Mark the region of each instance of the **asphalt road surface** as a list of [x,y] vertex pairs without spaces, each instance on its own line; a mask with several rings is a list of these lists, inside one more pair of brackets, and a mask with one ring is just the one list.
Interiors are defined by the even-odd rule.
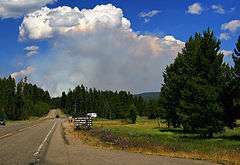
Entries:
[[[50,133],[53,132],[53,126],[55,126],[58,119],[53,119],[51,114],[56,112],[52,111],[47,117],[33,122],[23,123],[19,123],[11,125],[4,127],[0,127],[0,165],[13,165],[38,164],[38,159],[44,154],[47,143],[51,139]],[[47,139],[47,135],[49,135]]]
[[26,128],[33,127],[37,126],[37,124],[43,122],[43,120],[52,119],[54,119],[56,115],[58,112],[58,110],[51,110],[47,116],[39,119],[40,120],[35,120],[27,122],[16,122],[12,124],[8,124],[5,126],[1,126],[0,124],[0,139],[5,138],[3,137],[11,136],[13,133],[20,132],[26,129]]
[[[214,164],[209,162],[205,161],[192,160],[166,157],[145,155],[137,153],[130,153],[122,151],[115,151],[108,149],[97,149],[93,147],[86,145],[82,143],[73,144],[69,145],[65,143],[63,136],[63,132],[61,124],[63,121],[63,119],[55,119],[52,117],[30,124],[24,125],[14,125],[7,127],[0,127],[0,165],[24,165],[33,164],[56,165],[126,165],[173,165],[207,165]],[[50,114],[54,115],[57,111],[52,111]]]

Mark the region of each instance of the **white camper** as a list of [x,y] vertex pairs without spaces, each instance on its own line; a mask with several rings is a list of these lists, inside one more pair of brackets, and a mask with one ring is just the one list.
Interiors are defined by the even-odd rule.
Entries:
[[90,116],[92,118],[96,118],[97,117],[97,113],[87,113],[87,116]]

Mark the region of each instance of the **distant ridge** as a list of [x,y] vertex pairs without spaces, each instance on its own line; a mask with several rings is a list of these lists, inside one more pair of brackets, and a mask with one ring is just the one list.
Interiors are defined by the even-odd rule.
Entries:
[[159,98],[160,92],[143,92],[145,93],[135,94],[135,96],[141,96],[143,99],[148,100],[152,99],[157,100]]

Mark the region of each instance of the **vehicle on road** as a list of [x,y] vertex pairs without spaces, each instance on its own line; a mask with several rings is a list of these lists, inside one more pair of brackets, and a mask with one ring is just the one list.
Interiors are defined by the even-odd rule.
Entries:
[[4,118],[0,118],[0,125],[4,125],[5,127],[6,123],[6,120]]

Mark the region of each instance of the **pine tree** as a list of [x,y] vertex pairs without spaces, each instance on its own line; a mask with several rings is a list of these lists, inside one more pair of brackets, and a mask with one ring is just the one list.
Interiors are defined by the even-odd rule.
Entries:
[[167,121],[175,126],[181,124],[186,131],[202,130],[202,133],[209,136],[212,136],[214,132],[218,132],[223,130],[223,110],[220,104],[220,93],[222,90],[222,70],[223,54],[219,53],[220,45],[220,41],[215,38],[212,31],[208,30],[202,34],[196,32],[195,36],[190,38],[187,42],[184,49],[178,55],[174,63],[167,68],[164,77],[165,84],[163,85],[160,98],[160,103],[162,111],[162,115]]
[[130,104],[129,111],[129,118],[131,122],[131,124],[135,124],[136,123],[137,115],[137,110],[135,105],[133,103],[131,106]]
[[66,108],[66,101],[67,97],[66,99],[66,93],[64,92],[62,92],[61,103],[61,108],[64,109]]
[[146,109],[145,110],[149,119],[155,119],[159,116],[158,112],[158,108],[157,105],[158,107],[157,100],[151,100],[150,98],[146,104]]
[[236,49],[235,47],[234,52],[232,56],[234,63],[234,71],[236,75],[236,77],[240,77],[240,35],[236,44]]
[[6,92],[3,92],[3,99],[2,97],[4,104],[4,108],[3,108],[7,116],[7,118],[11,119],[15,119],[16,117],[15,118],[16,106],[16,92],[15,94],[16,87],[16,83],[14,79],[10,76],[9,75],[8,79],[4,79],[3,82],[4,80],[4,89],[2,89]]
[[232,56],[234,63],[234,67],[232,68],[227,65],[225,66],[224,75],[225,80],[223,81],[225,82],[224,89],[222,93],[222,102],[224,109],[224,117],[225,125],[233,129],[236,125],[236,119],[240,118],[240,110],[239,112],[240,104],[240,57],[240,36],[236,44],[236,47]]
[[233,91],[233,82],[234,72],[232,68],[229,65],[225,64],[223,66],[223,78],[225,79],[222,81],[226,83],[223,85],[223,89],[221,93],[221,101],[224,111],[224,121],[225,125],[229,127],[230,128],[234,128],[236,124],[235,117],[235,111],[233,105],[233,98],[234,96],[232,95]]
[[240,117],[240,35],[236,44],[236,49],[235,47],[233,56],[234,64],[234,71],[235,75],[233,84],[234,88],[233,93],[234,98],[233,100],[233,104],[235,111],[235,119],[239,119]]

